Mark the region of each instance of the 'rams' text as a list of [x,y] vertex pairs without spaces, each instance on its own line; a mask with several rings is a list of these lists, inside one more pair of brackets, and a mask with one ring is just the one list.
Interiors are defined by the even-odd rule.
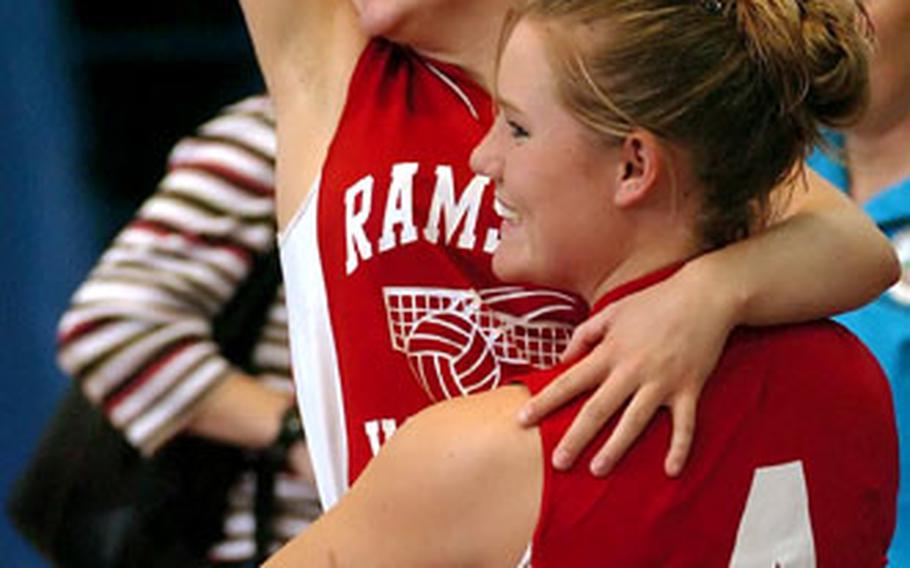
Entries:
[[[363,177],[345,191],[344,200],[345,208],[346,274],[350,275],[358,268],[361,262],[400,246],[412,243],[422,237],[426,242],[448,246],[453,245],[462,250],[473,250],[478,244],[477,223],[484,192],[491,181],[486,176],[475,175],[457,198],[452,166],[440,165],[435,168],[435,185],[425,223],[419,232],[415,224],[413,203],[414,181],[418,168],[416,161],[394,164],[384,210],[381,234],[372,240],[367,234],[366,224],[372,214],[375,179],[372,175]],[[491,228],[484,234],[483,251],[491,254],[498,243],[498,230]]]

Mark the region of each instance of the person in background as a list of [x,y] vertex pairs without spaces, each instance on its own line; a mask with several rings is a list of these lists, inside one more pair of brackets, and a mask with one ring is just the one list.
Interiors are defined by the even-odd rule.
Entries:
[[891,240],[902,263],[902,277],[896,285],[869,305],[837,318],[868,345],[883,367],[891,382],[902,450],[901,490],[898,497],[898,521],[890,556],[894,566],[910,565],[910,3],[903,0],[871,0],[867,6],[877,36],[872,55],[870,72],[871,90],[869,108],[858,123],[837,133],[830,133],[826,144],[810,158],[809,164],[858,202]]
[[[149,457],[177,436],[195,435],[249,450],[252,455],[266,451],[296,417],[287,340],[287,325],[283,287],[278,286],[250,357],[251,369],[240,369],[225,358],[213,335],[213,321],[245,282],[257,276],[252,271],[276,268],[256,262],[275,247],[274,208],[275,125],[270,100],[260,95],[231,105],[175,145],[168,158],[167,172],[157,188],[104,253],[59,321],[59,365],[134,447]],[[266,519],[273,549],[305,528],[319,513],[305,442],[292,442],[274,480],[272,516]],[[229,493],[222,541],[211,544],[209,556],[213,564],[244,564],[256,555],[254,506],[257,481],[255,470],[244,471]]]
[[[580,398],[541,421],[539,429],[522,429],[513,418],[518,408],[562,371],[558,368],[518,377],[511,386],[438,404],[413,418],[392,438],[340,502],[266,564],[270,568],[301,566],[532,566],[537,567],[882,566],[893,529],[898,472],[896,431],[887,381],[873,357],[857,338],[831,320],[799,324],[734,330],[703,393],[699,417],[703,424],[688,465],[676,480],[659,470],[670,424],[663,412],[609,476],[599,480],[579,466],[563,473],[545,461],[582,404]],[[508,19],[496,87],[498,119],[473,154],[472,166],[494,181],[503,237],[492,260],[499,278],[564,288],[585,298],[594,311],[663,281],[709,249],[743,237],[766,221],[774,185],[802,172],[802,160],[819,136],[819,125],[846,125],[863,110],[868,83],[863,17],[852,0],[806,3],[800,11],[773,0],[680,3],[674,0],[530,0]]]

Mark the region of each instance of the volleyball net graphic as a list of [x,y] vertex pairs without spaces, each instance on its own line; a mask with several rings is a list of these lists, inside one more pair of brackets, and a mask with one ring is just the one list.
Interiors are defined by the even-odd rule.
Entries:
[[551,291],[531,290],[511,286],[478,290],[445,288],[387,287],[383,291],[392,347],[408,356],[412,368],[433,400],[467,394],[496,386],[500,380],[502,364],[509,364],[545,368],[555,365],[571,337],[573,326],[583,312],[578,301],[569,295]]

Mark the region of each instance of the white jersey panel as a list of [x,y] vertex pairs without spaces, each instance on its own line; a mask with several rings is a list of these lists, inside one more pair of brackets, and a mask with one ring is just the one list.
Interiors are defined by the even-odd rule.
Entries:
[[335,343],[332,331],[318,242],[317,219],[320,180],[317,179],[304,203],[279,239],[280,255],[286,291],[293,375],[300,409],[321,502],[324,510],[328,510],[348,488],[348,446],[345,422],[345,415]]

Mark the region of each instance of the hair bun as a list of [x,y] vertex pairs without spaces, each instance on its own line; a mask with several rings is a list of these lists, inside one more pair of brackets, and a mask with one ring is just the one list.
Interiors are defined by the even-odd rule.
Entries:
[[868,98],[868,60],[870,27],[864,10],[856,0],[736,0],[737,22],[753,57],[759,61],[769,83],[779,95],[782,113],[808,113],[811,118],[827,126],[842,127],[854,122],[864,109]]
[[868,18],[862,6],[853,0],[804,0],[805,10],[803,33],[806,56],[811,78],[811,88],[808,94],[807,103],[819,121],[829,126],[840,127],[849,125],[857,120],[867,105],[869,94],[869,56],[872,33]]

